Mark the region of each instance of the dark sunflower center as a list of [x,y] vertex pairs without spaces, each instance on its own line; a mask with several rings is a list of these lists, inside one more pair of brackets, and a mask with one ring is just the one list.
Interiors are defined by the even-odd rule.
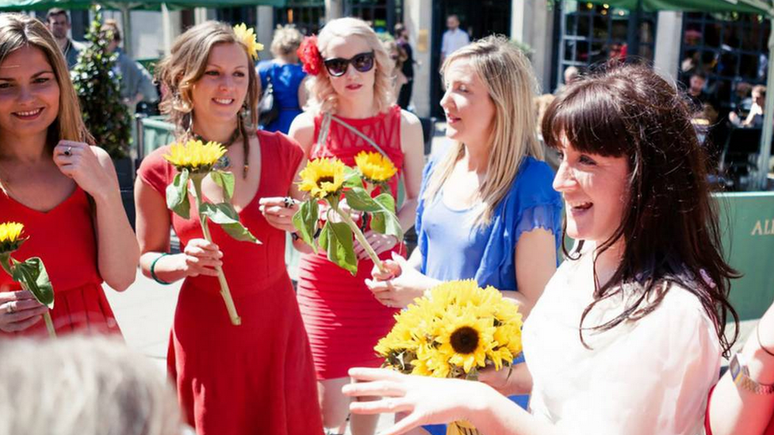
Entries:
[[321,184],[327,182],[329,183],[333,183],[334,181],[334,177],[332,176],[323,176],[318,179],[318,185],[323,185]]
[[479,338],[478,332],[474,329],[468,326],[464,326],[459,328],[452,333],[450,339],[451,344],[456,353],[465,354],[473,353],[478,346]]

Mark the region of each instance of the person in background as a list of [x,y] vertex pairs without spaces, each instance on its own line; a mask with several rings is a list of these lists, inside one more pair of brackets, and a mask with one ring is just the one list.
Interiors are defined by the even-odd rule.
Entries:
[[564,82],[557,87],[553,95],[557,95],[563,91],[566,87],[570,85],[576,81],[580,78],[580,70],[575,66],[568,66],[564,71],[563,76]]
[[737,127],[759,128],[763,127],[766,92],[766,87],[762,85],[757,85],[753,87],[751,94],[752,96],[752,104],[747,116],[743,121],[736,112],[730,112],[729,117],[729,121]]
[[[105,294],[103,282],[117,291],[124,291],[135,281],[139,254],[139,248],[122,203],[118,180],[113,162],[105,150],[96,145],[83,123],[78,100],[64,58],[53,36],[39,20],[21,14],[0,14],[0,222],[18,222],[24,224],[24,234],[30,238],[13,255],[18,262],[33,257],[41,257],[53,286],[55,299],[51,315],[57,334],[78,333],[120,334],[120,330]],[[41,315],[46,309],[6,273],[2,271],[0,279],[0,341],[10,336],[47,335]]]
[[467,32],[459,28],[460,22],[457,15],[449,15],[446,20],[447,28],[442,37],[441,56],[441,64],[443,64],[446,58],[452,53],[470,43],[470,38]]
[[70,336],[46,341],[26,339],[0,341],[0,365],[3,369],[3,380],[0,384],[0,435],[37,434],[80,435],[186,435],[172,388],[154,361],[131,350],[122,342],[101,337]]
[[112,36],[108,48],[109,53],[117,53],[117,57],[115,69],[120,78],[120,92],[122,100],[129,110],[130,114],[134,114],[137,104],[142,101],[149,102],[157,101],[159,97],[151,75],[143,66],[129,57],[120,47],[122,39],[121,33],[117,21],[112,19],[107,19],[104,23],[104,29],[110,32]]
[[84,44],[71,39],[68,34],[71,28],[70,18],[67,12],[60,8],[52,8],[47,12],[46,19],[46,26],[53,35],[58,45],[66,60],[68,69],[72,69],[77,62],[79,53],[84,49]]
[[395,64],[393,71],[393,101],[397,103],[402,88],[408,84],[408,78],[403,74],[402,69],[403,65],[407,57],[406,55],[396,41],[385,41],[384,46],[390,57],[390,58]]
[[[547,145],[558,148],[562,160],[553,185],[564,197],[566,214],[565,233],[578,242],[546,287],[526,321],[522,333],[526,363],[501,373],[497,391],[486,383],[405,375],[386,369],[350,369],[355,382],[344,387],[345,394],[356,397],[383,396],[378,402],[353,402],[349,408],[355,413],[404,412],[407,416],[383,434],[399,435],[421,424],[466,420],[485,434],[509,435],[558,434],[697,435],[702,433],[708,392],[718,377],[722,352],[729,350],[733,341],[724,336],[729,313],[739,321],[728,300],[731,279],[739,274],[724,261],[718,217],[706,175],[706,155],[691,131],[689,107],[676,88],[646,66],[622,64],[573,84],[554,101],[545,114],[542,127]],[[530,414],[506,399],[500,392],[531,391]]]
[[274,58],[269,61],[263,61],[258,64],[257,69],[260,79],[260,91],[266,89],[270,79],[273,89],[274,104],[279,106],[279,116],[269,124],[262,126],[265,131],[277,131],[287,134],[294,119],[302,112],[302,108],[306,105],[307,97],[306,87],[302,85],[307,75],[302,68],[296,52],[303,38],[302,34],[292,25],[279,26],[275,31],[271,45],[271,51]]
[[704,73],[699,71],[692,74],[689,79],[689,85],[686,92],[694,114],[704,110],[703,105],[709,101],[709,95],[704,90],[707,80],[707,75]]
[[405,53],[406,59],[402,62],[401,70],[407,81],[400,89],[397,102],[402,109],[407,110],[411,102],[411,98],[413,90],[414,66],[413,50],[410,43],[408,29],[401,23],[396,23],[394,30],[394,36],[399,47]]

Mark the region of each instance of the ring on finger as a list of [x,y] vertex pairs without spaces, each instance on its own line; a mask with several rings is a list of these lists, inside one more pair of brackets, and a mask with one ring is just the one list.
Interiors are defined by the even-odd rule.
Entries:
[[12,302],[8,302],[6,305],[6,310],[7,314],[13,314],[16,310],[15,304]]
[[66,150],[65,148],[64,155],[67,156],[71,156],[72,154],[72,146],[68,146]]
[[285,208],[292,208],[294,204],[294,200],[292,198],[288,197],[284,197],[283,200],[283,204]]

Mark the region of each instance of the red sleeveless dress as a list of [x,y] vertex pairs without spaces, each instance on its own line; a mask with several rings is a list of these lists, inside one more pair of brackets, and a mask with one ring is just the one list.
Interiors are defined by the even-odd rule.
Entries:
[[[220,288],[216,277],[200,276],[186,278],[180,291],[171,335],[167,361],[170,376],[176,383],[178,398],[184,414],[199,435],[314,435],[323,433],[311,353],[290,280],[284,263],[285,233],[269,225],[259,210],[259,197],[286,196],[303,156],[301,148],[281,134],[258,131],[261,150],[261,169],[260,184],[256,195],[240,214],[240,221],[263,243],[259,245],[234,240],[217,225],[210,225],[211,236],[224,254],[222,267],[242,323],[233,327],[219,292]],[[162,196],[177,172],[163,157],[169,148],[164,147],[150,154],[143,162],[138,173],[142,180]],[[170,212],[172,225],[183,246],[193,238],[203,238],[194,199],[188,220]]]
[[[97,244],[93,222],[93,214],[87,195],[78,185],[72,194],[48,212],[42,212],[29,208],[0,191],[0,222],[14,221],[24,224],[24,234],[30,238],[11,256],[19,261],[38,256],[42,259],[51,280],[55,295],[54,307],[50,314],[58,335],[73,333],[114,333],[120,335],[120,330],[104,293],[97,263]],[[13,333],[0,332],[0,337],[19,336],[49,336],[44,321],[42,320],[26,330]],[[0,270],[0,288],[19,291],[20,287],[5,272]]]
[[[370,278],[373,265],[371,260],[359,261],[357,275],[353,276],[327,259],[326,253],[321,251],[317,254],[304,254],[300,261],[297,297],[312,349],[318,380],[346,377],[349,367],[379,367],[382,362],[373,349],[377,342],[388,333],[394,324],[393,316],[399,310],[382,305],[364,283],[365,279]],[[398,179],[402,174],[404,156],[400,144],[401,111],[399,106],[393,106],[386,112],[367,119],[341,119],[370,138],[386,152],[399,171],[390,181],[391,192],[396,195]],[[317,143],[312,146],[309,158],[337,157],[347,165],[355,166],[354,157],[362,151],[376,151],[373,146],[339,123],[332,119],[325,143]],[[322,114],[315,118],[315,137],[319,137]],[[379,255],[383,260],[392,256],[389,251]],[[404,247],[399,245],[392,249],[400,253]]]

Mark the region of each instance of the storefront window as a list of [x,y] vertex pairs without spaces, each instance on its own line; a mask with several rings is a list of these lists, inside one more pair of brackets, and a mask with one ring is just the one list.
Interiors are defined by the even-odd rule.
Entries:
[[324,0],[292,0],[287,2],[285,7],[275,8],[275,23],[284,25],[291,24],[295,25],[298,30],[305,35],[318,34],[325,21],[325,4]]
[[[573,65],[582,70],[616,59],[637,58],[652,62],[654,54],[656,25],[656,15],[652,13],[639,12],[632,14],[629,10],[612,7],[608,5],[571,0],[565,0],[554,4],[561,9],[560,32],[561,41],[558,56],[558,71],[559,83],[565,69]],[[633,17],[639,17],[638,23],[633,23]],[[638,26],[631,30],[630,26]]]
[[403,0],[346,0],[345,7],[345,15],[357,17],[362,19],[370,24],[377,33],[392,33],[395,23],[402,21],[403,15]]
[[699,71],[707,76],[707,84],[705,90],[719,105],[721,110],[735,110],[742,100],[746,99],[753,84],[765,84],[768,55],[767,43],[771,29],[769,21],[760,16],[751,14],[729,14],[685,13],[683,17],[683,38],[681,46],[681,81],[687,85],[691,75]]

